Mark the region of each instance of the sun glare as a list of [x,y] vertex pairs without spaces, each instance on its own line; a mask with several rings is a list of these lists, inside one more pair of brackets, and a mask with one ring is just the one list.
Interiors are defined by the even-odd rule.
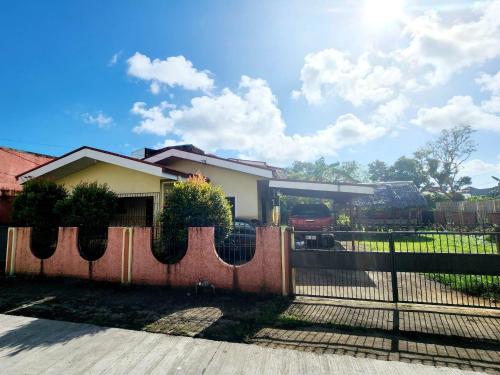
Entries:
[[370,25],[379,27],[384,25],[384,24],[396,22],[402,18],[404,14],[403,7],[403,0],[365,0],[363,6],[363,12],[364,18],[366,23]]

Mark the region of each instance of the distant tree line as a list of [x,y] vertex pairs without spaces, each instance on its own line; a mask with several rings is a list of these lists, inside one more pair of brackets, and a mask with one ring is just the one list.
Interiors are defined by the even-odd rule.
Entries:
[[431,201],[448,200],[463,200],[460,190],[471,184],[471,177],[459,175],[463,165],[477,149],[477,144],[472,138],[474,131],[469,125],[460,125],[448,130],[443,130],[436,139],[426,144],[414,152],[412,156],[401,156],[392,165],[380,160],[376,160],[368,164],[366,168],[357,161],[327,163],[323,157],[313,162],[306,162],[296,161],[283,172],[287,178],[294,179],[325,182],[372,182],[395,181],[412,181],[421,192],[425,193]]

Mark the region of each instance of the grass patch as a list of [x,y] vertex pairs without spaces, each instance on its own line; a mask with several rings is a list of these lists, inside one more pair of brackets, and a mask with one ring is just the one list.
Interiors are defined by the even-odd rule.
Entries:
[[[465,235],[440,233],[420,234],[412,235],[393,233],[395,252],[446,253],[485,254],[497,253],[496,243],[490,234],[479,235]],[[356,234],[355,242],[359,250],[389,252],[389,236],[385,233],[375,234]],[[342,242],[349,246],[349,239],[341,239]]]
[[470,295],[478,296],[496,301],[500,300],[500,284],[499,276],[466,275],[444,274],[426,274],[426,276],[433,280],[437,281],[454,289]]

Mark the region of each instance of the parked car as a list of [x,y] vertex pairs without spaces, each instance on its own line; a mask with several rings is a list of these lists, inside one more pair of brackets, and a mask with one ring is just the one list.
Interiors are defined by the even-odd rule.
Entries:
[[333,224],[333,218],[327,206],[323,204],[298,204],[293,207],[288,221],[288,225],[294,227],[296,233],[295,237],[296,241],[296,248],[321,249],[325,249],[334,247],[335,241],[333,233],[329,232]]
[[292,207],[291,213],[288,220],[288,225],[294,227],[295,230],[300,231],[324,231],[330,229],[333,224],[333,218],[327,206],[323,204],[297,204]]
[[256,236],[256,227],[253,221],[240,218],[235,218],[232,231],[226,235],[224,239],[218,244],[217,249],[219,256],[226,262],[232,264],[239,264],[251,260],[255,252]]

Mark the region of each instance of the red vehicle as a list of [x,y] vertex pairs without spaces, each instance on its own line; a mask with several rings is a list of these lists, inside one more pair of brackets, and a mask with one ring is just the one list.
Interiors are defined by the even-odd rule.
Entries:
[[327,206],[323,204],[298,204],[293,207],[288,221],[288,225],[293,227],[297,231],[325,231],[331,228],[333,224],[333,218]]

